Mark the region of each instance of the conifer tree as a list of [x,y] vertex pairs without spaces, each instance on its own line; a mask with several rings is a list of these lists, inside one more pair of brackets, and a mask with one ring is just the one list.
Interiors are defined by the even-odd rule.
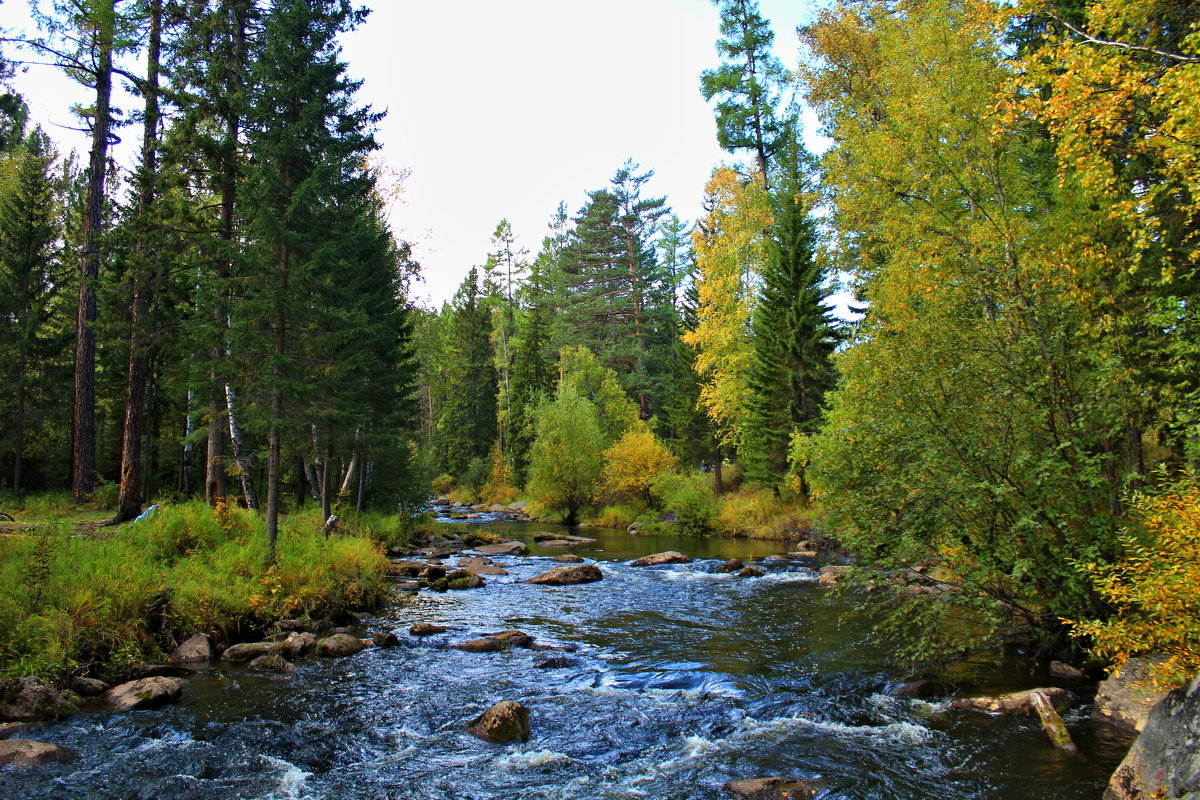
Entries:
[[490,313],[479,284],[478,269],[472,268],[456,293],[446,322],[449,348],[449,386],[439,430],[445,466],[451,475],[459,476],[466,472],[473,460],[486,458],[497,435],[497,404],[498,381],[490,335],[491,325]]
[[[831,358],[836,342],[831,314],[824,304],[824,277],[816,254],[817,232],[811,209],[816,163],[799,138],[796,118],[790,120],[781,136],[773,173],[773,247],[759,277],[760,288],[753,312],[751,339],[753,351],[749,379],[751,394],[745,453],[748,478],[769,485],[779,485],[786,471],[790,439],[796,433],[812,434],[816,431],[823,395],[834,379]],[[801,494],[807,497],[807,483],[800,473]]]
[[62,355],[66,342],[59,298],[67,284],[58,249],[62,232],[60,203],[55,194],[51,171],[54,158],[48,138],[37,128],[11,157],[17,162],[14,176],[0,191],[0,332],[0,379],[4,386],[3,413],[4,449],[12,452],[11,488],[14,499],[22,498],[24,459],[32,413],[46,414],[56,391],[46,383],[50,361]]
[[718,97],[716,109],[717,135],[720,146],[731,152],[744,149],[751,150],[755,156],[758,172],[764,188],[768,187],[769,162],[774,153],[780,128],[775,115],[780,93],[779,87],[786,73],[780,61],[770,53],[774,38],[768,22],[760,14],[756,0],[715,0],[721,15],[720,31],[722,38],[717,43],[717,50],[724,63],[716,69],[704,71],[701,76],[701,92],[707,102]]
[[297,412],[307,411],[311,387],[304,374],[315,314],[335,294],[337,271],[332,269],[356,232],[345,228],[344,206],[355,206],[373,191],[373,178],[364,166],[365,156],[377,147],[371,131],[379,116],[354,102],[358,83],[347,79],[336,37],[358,25],[367,13],[334,0],[277,0],[266,15],[253,68],[247,138],[252,161],[247,177],[246,202],[247,227],[262,274],[253,287],[253,326],[245,342],[266,342],[269,349],[244,354],[262,359],[264,393],[269,399],[268,422],[267,529],[272,551],[277,537],[284,438]]

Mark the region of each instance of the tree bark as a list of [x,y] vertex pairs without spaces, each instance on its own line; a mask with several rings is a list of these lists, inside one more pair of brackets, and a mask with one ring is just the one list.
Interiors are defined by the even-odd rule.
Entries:
[[151,248],[146,240],[148,217],[154,205],[157,180],[157,141],[159,117],[159,65],[161,36],[162,0],[150,0],[148,7],[149,23],[146,76],[143,89],[145,103],[138,213],[141,218],[134,256],[130,344],[118,507],[112,522],[117,523],[134,519],[141,511],[143,419],[147,400],[147,366],[149,357],[148,322],[152,301],[155,270],[148,266],[147,261],[156,257],[148,253]]
[[[267,528],[269,560],[275,562],[278,532],[279,497],[281,466],[281,428],[283,421],[284,401],[282,361],[286,351],[286,318],[281,305],[275,316],[275,336],[274,351],[276,363],[272,370],[274,383],[271,393],[271,420],[269,441],[268,472]],[[279,284],[280,297],[286,297],[289,285],[290,252],[287,243],[280,243],[278,254]]]
[[116,0],[107,0],[98,16],[101,21],[96,33],[95,103],[84,215],[81,233],[82,247],[76,328],[72,438],[72,488],[74,502],[85,502],[96,488],[95,364],[97,305],[95,285],[99,273],[100,253],[99,239],[102,231],[107,156],[111,118],[112,62],[115,31]]

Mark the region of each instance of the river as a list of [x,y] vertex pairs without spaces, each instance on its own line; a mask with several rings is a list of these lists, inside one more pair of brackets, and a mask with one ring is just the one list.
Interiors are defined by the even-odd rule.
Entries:
[[[494,558],[512,574],[489,578],[486,588],[402,599],[363,623],[363,632],[395,629],[403,645],[337,660],[310,660],[291,676],[270,676],[218,665],[191,678],[182,702],[162,709],[118,714],[85,711],[29,735],[77,750],[77,761],[24,774],[0,769],[0,799],[80,798],[113,800],[376,799],[482,800],[488,798],[716,800],[729,779],[779,775],[822,778],[826,798],[987,798],[991,800],[1098,800],[1126,742],[1088,720],[1086,705],[1066,716],[1083,755],[1070,756],[1052,747],[1033,718],[997,718],[948,712],[944,705],[892,698],[882,692],[895,677],[862,621],[828,590],[818,587],[812,563],[763,564],[764,577],[739,578],[714,572],[725,558],[757,559],[781,551],[779,543],[640,536],[618,531],[578,531],[601,541],[570,550],[601,565],[604,581],[572,587],[535,586],[520,582],[550,567],[561,550],[533,546],[528,556]],[[515,699],[532,709],[530,742],[507,746],[488,744],[466,733],[466,724],[493,702]],[[546,643],[574,646],[568,655],[519,649],[489,655],[446,649],[447,643],[515,627]],[[634,569],[630,558],[673,548],[698,557],[692,564]],[[985,688],[1031,686],[1030,677],[980,666],[970,675]],[[524,539],[552,526],[490,523],[487,530]],[[419,639],[407,635],[409,625],[423,621],[455,627],[449,634]]]

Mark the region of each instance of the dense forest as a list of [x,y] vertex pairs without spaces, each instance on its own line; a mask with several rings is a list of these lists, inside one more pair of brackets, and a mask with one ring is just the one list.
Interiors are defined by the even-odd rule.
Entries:
[[[200,496],[262,510],[272,544],[281,515],[313,502],[325,518],[340,508],[416,509],[433,492],[487,505],[525,498],[535,519],[711,533],[830,537],[869,567],[921,576],[923,591],[895,592],[881,623],[918,659],[991,646],[1031,630],[1048,654],[1082,631],[1106,658],[1149,649],[1174,655],[1180,671],[1200,666],[1194,586],[1200,567],[1193,540],[1200,376],[1195,311],[1200,140],[1200,9],[1168,0],[1039,0],[1017,4],[939,0],[863,0],[825,5],[798,34],[803,57],[786,65],[772,54],[775,34],[753,0],[720,0],[718,58],[698,79],[729,161],[713,168],[699,220],[682,219],[653,190],[653,169],[628,160],[576,210],[560,204],[539,244],[523,244],[505,219],[449,303],[431,310],[409,300],[420,267],[388,227],[388,190],[373,163],[375,112],[359,103],[337,44],[366,14],[336,0],[72,0],[41,17],[42,33],[3,53],[7,75],[27,53],[52,60],[91,91],[89,155],[59,153],[13,92],[0,106],[0,471],[14,503],[28,493],[70,491],[76,503],[106,497],[118,522],[134,518],[149,502]],[[118,170],[107,152],[119,122],[141,126],[138,164]],[[132,85],[141,106],[122,117],[112,106],[114,81]],[[802,127],[803,108],[815,111],[825,143]],[[853,312],[837,317],[831,295],[850,292]]]

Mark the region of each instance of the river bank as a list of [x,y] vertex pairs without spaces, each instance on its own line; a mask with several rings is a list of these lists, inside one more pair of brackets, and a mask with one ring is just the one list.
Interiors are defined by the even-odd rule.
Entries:
[[[886,657],[844,600],[818,585],[818,561],[783,557],[778,542],[638,535],[612,530],[569,531],[539,524],[460,521],[438,527],[438,540],[488,532],[524,543],[524,554],[443,556],[450,569],[463,557],[486,557],[507,574],[486,576],[486,586],[467,591],[398,591],[389,606],[363,620],[355,635],[394,634],[396,647],[369,647],[351,658],[299,661],[297,673],[281,676],[218,662],[196,670],[177,705],[122,714],[81,713],[39,730],[36,737],[77,751],[76,761],[25,774],[0,772],[0,794],[20,800],[65,792],[74,797],[170,796],[180,798],[490,798],[495,797],[716,799],[730,780],[776,775],[821,779],[831,798],[1097,798],[1123,747],[1077,705],[1065,718],[1084,755],[1070,758],[1051,746],[1033,719],[952,713],[945,702],[898,698],[886,692],[899,677],[885,666]],[[507,745],[489,744],[467,733],[468,723],[489,706],[507,698],[531,708],[531,740]],[[540,586],[524,582],[554,566],[566,554],[598,567],[602,580],[575,586]],[[514,628],[541,644],[572,649],[556,653],[519,647],[472,653],[452,646]],[[1031,677],[980,663],[963,665],[959,678],[982,689],[1030,686]],[[635,558],[677,549],[695,561],[635,568]],[[542,530],[597,539],[564,547],[535,540]],[[746,579],[718,571],[733,556],[763,571]],[[414,636],[410,630],[421,622],[448,629],[434,636]]]

